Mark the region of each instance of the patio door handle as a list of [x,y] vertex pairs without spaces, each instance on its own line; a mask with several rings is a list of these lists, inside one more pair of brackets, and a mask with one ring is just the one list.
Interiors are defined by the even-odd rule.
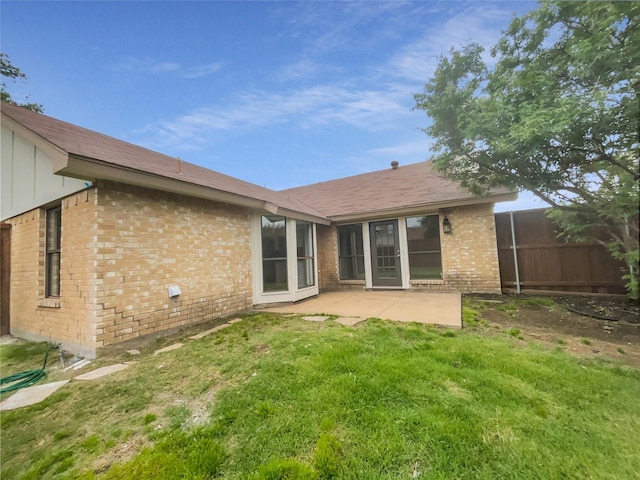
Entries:
[[398,249],[397,252],[397,257],[400,258],[400,249]]

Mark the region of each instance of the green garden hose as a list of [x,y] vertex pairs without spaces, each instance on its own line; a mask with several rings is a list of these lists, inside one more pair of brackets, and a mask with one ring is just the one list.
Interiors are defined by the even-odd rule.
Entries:
[[45,378],[47,374],[45,370],[49,353],[51,349],[58,348],[60,347],[57,345],[51,345],[46,352],[43,365],[41,369],[28,370],[10,375],[6,377],[0,378],[0,385],[12,384],[1,389],[0,394],[11,392],[30,386]]

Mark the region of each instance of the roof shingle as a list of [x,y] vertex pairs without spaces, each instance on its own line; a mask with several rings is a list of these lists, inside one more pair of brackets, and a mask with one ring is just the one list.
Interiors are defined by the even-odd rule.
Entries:
[[242,196],[247,198],[265,201],[282,208],[318,217],[324,217],[321,213],[296,198],[187,162],[93,131],[3,102],[2,113],[70,155],[91,159],[115,166],[153,174]]
[[[295,197],[310,205],[329,218],[387,211],[399,209],[468,201],[477,201],[481,198],[465,190],[458,184],[445,178],[434,170],[430,163],[426,161],[344,178],[285,190],[281,192]],[[491,196],[511,193],[507,189],[500,188],[492,190],[486,201],[491,202]]]

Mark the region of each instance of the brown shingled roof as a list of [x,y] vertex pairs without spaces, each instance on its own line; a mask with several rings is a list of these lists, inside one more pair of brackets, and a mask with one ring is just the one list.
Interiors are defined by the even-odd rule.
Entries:
[[446,179],[432,168],[429,162],[421,162],[344,178],[290,189],[282,191],[287,195],[294,196],[318,210],[329,218],[364,215],[422,207],[439,206],[468,203],[493,202],[500,200],[497,196],[504,195],[509,196],[508,200],[513,200],[514,193],[502,188],[492,190],[488,197],[478,197],[465,190],[456,183]]
[[1,106],[2,113],[11,119],[70,155],[94,160],[117,167],[160,176],[252,199],[268,202],[279,207],[296,212],[322,218],[322,214],[298,199],[242,180],[183,161],[179,163],[178,159],[138,146],[50,117],[40,114],[3,102]]

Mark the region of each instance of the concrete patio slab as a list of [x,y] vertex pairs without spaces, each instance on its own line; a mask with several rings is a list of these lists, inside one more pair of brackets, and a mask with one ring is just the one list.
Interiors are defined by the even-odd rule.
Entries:
[[365,321],[366,319],[359,317],[340,317],[335,320],[336,322],[345,326],[354,326]]
[[177,343],[160,349],[154,352],[154,356],[160,354],[172,351],[180,348],[184,345],[181,343]]
[[28,387],[18,391],[13,395],[0,403],[0,411],[7,411],[39,403],[47,398],[64,385],[70,381],[68,380],[65,380],[46,384]]
[[231,324],[230,323],[226,323],[207,330],[195,335],[189,337],[190,339],[197,340],[202,338],[206,336],[231,326]]
[[306,316],[302,317],[303,320],[315,322],[323,322],[329,319],[329,316],[321,316],[315,315],[317,316]]
[[100,378],[123,370],[129,367],[129,365],[121,363],[99,368],[90,372],[74,377],[74,380],[88,381]]
[[398,290],[381,290],[374,291],[325,292],[316,297],[290,305],[263,308],[265,311],[278,313],[311,314],[319,312],[347,317],[378,318],[406,322],[413,322],[442,325],[454,328],[462,328],[461,317],[461,293],[440,292],[436,293],[429,292]]

